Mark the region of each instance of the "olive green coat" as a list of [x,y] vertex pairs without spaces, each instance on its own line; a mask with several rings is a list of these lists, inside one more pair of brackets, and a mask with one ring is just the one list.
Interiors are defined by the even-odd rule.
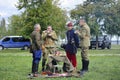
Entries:
[[[46,29],[44,32],[43,30],[42,37],[44,44],[45,47],[55,47],[55,41],[57,41],[57,36],[55,31],[50,31],[52,32],[47,33]],[[51,36],[48,35],[51,34]]]
[[89,47],[90,45],[90,29],[88,25],[86,24],[84,24],[79,31],[78,35],[80,36],[80,47]]
[[36,31],[34,31],[30,34],[32,46],[32,50],[37,50],[41,49],[41,45],[42,41],[40,33]]

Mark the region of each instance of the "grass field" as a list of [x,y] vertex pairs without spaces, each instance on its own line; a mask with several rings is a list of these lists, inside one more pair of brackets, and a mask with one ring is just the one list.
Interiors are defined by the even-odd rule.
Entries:
[[[35,80],[62,80],[60,79],[65,80],[120,80],[120,49],[120,45],[114,45],[113,44],[112,49],[108,50],[107,49],[103,50],[94,50],[94,49],[89,51],[90,53],[90,62],[89,71],[84,77],[78,78],[71,77],[71,78],[40,78],[35,78]],[[0,51],[0,80],[30,80],[28,79],[27,78],[27,74],[30,73],[31,69],[31,64],[32,58],[30,53],[28,52],[30,51],[22,51],[19,49],[5,49],[7,50]],[[80,51],[77,53],[78,69],[79,70],[81,68],[81,64]],[[40,62],[39,70],[41,70],[41,64]]]

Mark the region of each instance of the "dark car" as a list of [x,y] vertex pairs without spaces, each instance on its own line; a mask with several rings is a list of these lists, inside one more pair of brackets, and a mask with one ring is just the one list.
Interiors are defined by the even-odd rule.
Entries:
[[0,40],[0,50],[3,50],[5,48],[19,48],[24,49],[24,50],[29,48],[30,46],[30,40],[21,36],[6,36]]
[[[102,36],[104,37],[98,37],[98,48],[105,49],[105,48],[110,49],[111,49],[111,43],[110,39],[106,36]],[[91,44],[89,48],[91,49],[94,48],[96,49],[96,43],[97,45],[96,38],[92,38],[94,39],[91,39]]]

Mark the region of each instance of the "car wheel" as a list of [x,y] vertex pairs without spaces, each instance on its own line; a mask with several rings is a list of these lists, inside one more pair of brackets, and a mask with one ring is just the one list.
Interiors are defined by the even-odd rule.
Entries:
[[101,47],[101,49],[105,49],[105,44],[102,44]]
[[105,46],[102,46],[101,49],[105,49]]
[[89,48],[90,49],[92,49],[91,45]]
[[28,48],[28,46],[26,45],[22,48],[25,50],[29,49]]
[[111,45],[109,44],[107,48],[107,49],[111,49]]
[[96,47],[93,48],[96,49]]
[[4,49],[4,47],[2,46],[0,46],[0,51]]

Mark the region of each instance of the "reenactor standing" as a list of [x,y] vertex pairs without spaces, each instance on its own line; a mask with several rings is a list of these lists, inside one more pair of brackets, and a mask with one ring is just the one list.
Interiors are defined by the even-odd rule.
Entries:
[[42,41],[40,33],[41,28],[39,24],[36,24],[34,27],[34,31],[32,32],[30,36],[31,36],[31,46],[33,58],[32,65],[32,74],[30,76],[34,77],[38,77],[38,72],[39,62],[41,59],[42,52],[41,49]]
[[57,41],[57,36],[55,31],[53,31],[51,26],[49,26],[48,25],[47,30],[43,31],[42,35],[43,43],[43,44],[45,48],[43,51],[43,55],[42,64],[42,71],[44,71],[45,70],[46,62],[48,58],[49,53],[50,54],[53,54],[55,51],[55,46],[56,48],[55,41]]
[[90,29],[88,25],[87,24],[84,19],[80,19],[79,23],[81,27],[81,29],[74,32],[79,35],[80,39],[81,55],[82,59],[82,69],[80,71],[80,75],[82,75],[86,72],[88,71],[89,62],[88,53],[89,48],[90,44]]
[[73,24],[71,22],[67,24],[68,31],[66,33],[67,39],[67,43],[65,48],[66,54],[68,58],[72,64],[74,68],[73,73],[77,72],[76,71],[77,63],[76,55],[77,51],[77,49],[79,46],[79,40],[78,35],[74,33],[75,31],[73,28]]

